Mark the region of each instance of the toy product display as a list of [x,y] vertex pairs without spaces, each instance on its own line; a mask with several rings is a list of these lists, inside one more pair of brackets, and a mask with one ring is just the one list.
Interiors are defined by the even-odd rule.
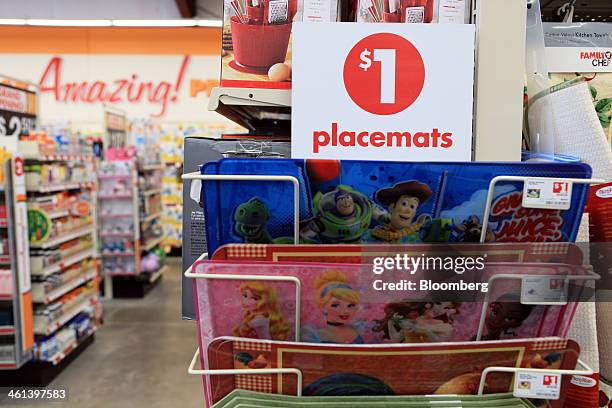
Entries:
[[[581,163],[416,163],[349,161],[315,161],[271,159],[250,160],[237,158],[208,163],[202,167],[202,174],[233,175],[279,175],[292,176],[298,181],[300,241],[306,243],[408,243],[431,242],[479,242],[481,234],[486,200],[491,180],[497,176],[561,177],[588,178],[591,173],[589,166]],[[207,244],[209,253],[226,243],[293,243],[294,195],[293,184],[286,182],[205,181],[203,199],[207,224]],[[571,207],[567,210],[523,207],[523,182],[501,181],[495,185],[485,239],[496,242],[567,242],[575,239],[587,192],[585,185],[575,184],[571,192]]]
[[377,259],[407,255],[420,255],[428,253],[438,253],[453,257],[480,256],[487,253],[487,262],[523,262],[546,263],[560,263],[574,265],[582,265],[583,261],[582,249],[574,243],[488,243],[484,244],[468,243],[436,243],[434,244],[412,244],[408,246],[399,244],[383,245],[371,245],[363,244],[345,245],[341,244],[297,245],[269,244],[265,245],[253,244],[231,244],[222,246],[212,255],[211,260],[219,261],[290,262],[350,263],[373,264]]
[[[552,369],[573,369],[576,365],[580,350],[578,344],[570,340],[558,338],[543,338],[535,340],[517,340],[486,342],[370,346],[356,345],[312,344],[230,338],[220,338],[211,343],[202,359],[203,366],[213,369],[234,369],[245,370],[243,375],[209,376],[212,403],[216,403],[235,389],[249,390],[277,394],[296,395],[296,374],[264,374],[254,375],[260,368],[287,368],[298,369],[302,374],[301,379],[303,396],[367,395],[472,395],[477,393],[483,369],[488,366]],[[512,375],[492,372],[486,381],[485,393],[510,392],[512,385]],[[564,396],[557,400],[548,401],[550,407],[563,408]],[[568,384],[570,378],[564,378],[563,383]]]
[[[534,263],[499,263],[487,261],[481,270],[473,269],[460,275],[453,270],[446,272],[440,268],[421,268],[417,270],[387,269],[381,274],[372,273],[372,264],[273,263],[204,261],[194,265],[194,273],[244,276],[240,280],[196,279],[196,301],[199,316],[200,336],[204,347],[215,337],[226,335],[259,339],[288,340],[323,343],[365,344],[388,343],[424,343],[449,341],[492,340],[566,335],[576,307],[575,302],[558,306],[537,306],[523,302],[520,279],[498,281],[489,287],[488,283],[495,275],[536,276],[558,276],[558,282],[569,276],[586,276],[589,271],[578,265]],[[299,281],[300,298],[295,297],[296,283],[290,281],[250,280],[250,275],[291,277]],[[441,282],[448,287],[446,295],[438,294],[433,282]],[[296,310],[299,300],[300,334],[296,333]],[[479,322],[482,314],[487,316],[479,338]],[[422,257],[433,262],[434,257],[426,254]],[[576,292],[581,290],[580,284],[570,290]],[[489,294],[488,303],[483,303],[485,293]],[[219,305],[223,305],[223,314],[218,312]],[[382,287],[384,282],[393,286]],[[412,289],[409,282],[416,283]]]

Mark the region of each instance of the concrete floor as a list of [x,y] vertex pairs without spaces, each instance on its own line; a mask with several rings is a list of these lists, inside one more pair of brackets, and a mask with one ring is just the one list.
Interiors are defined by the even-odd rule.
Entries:
[[[167,270],[159,284],[143,299],[112,300],[104,302],[104,324],[96,334],[95,341],[46,388],[51,389],[60,387],[68,389],[69,398],[65,404],[49,404],[55,407],[95,408],[100,407],[174,407],[187,408],[204,406],[203,399],[201,377],[187,375],[187,369],[196,347],[197,337],[195,323],[180,320],[181,272],[180,260],[171,259]],[[19,407],[27,406],[20,403]]]

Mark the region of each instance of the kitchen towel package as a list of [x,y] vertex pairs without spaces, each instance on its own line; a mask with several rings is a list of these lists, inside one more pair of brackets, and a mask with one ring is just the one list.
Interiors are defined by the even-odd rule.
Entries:
[[[593,168],[594,177],[612,180],[612,153],[610,145],[610,124],[612,120],[612,30],[609,23],[544,23],[546,62],[551,73],[551,90],[545,96],[539,97],[529,103],[529,112],[536,111],[533,115],[536,119],[549,115],[554,117],[555,154],[571,154],[579,157]],[[530,120],[529,127],[535,125]]]
[[[247,175],[278,175],[294,177],[298,186],[299,240],[304,243],[408,243],[431,242],[478,242],[483,234],[487,242],[563,242],[574,241],[581,218],[587,187],[583,184],[576,184],[566,193],[569,209],[523,208],[523,182],[503,181],[495,186],[487,230],[483,233],[482,223],[490,181],[496,176],[515,176],[589,178],[592,173],[588,165],[581,163],[439,163],[266,159],[224,159],[201,166],[202,174]],[[287,181],[208,181],[202,191],[207,224],[207,241],[209,253],[213,253],[219,246],[230,243],[294,243],[294,185]],[[540,197],[541,189],[528,189],[530,197]]]
[[550,114],[552,109],[553,127],[555,136],[554,141],[555,153],[575,155],[592,167],[594,177],[612,181],[612,152],[610,144],[606,138],[598,116],[593,106],[592,96],[587,83],[584,79],[578,78],[553,87],[550,91],[535,97],[529,101],[529,133],[537,133],[538,119]]

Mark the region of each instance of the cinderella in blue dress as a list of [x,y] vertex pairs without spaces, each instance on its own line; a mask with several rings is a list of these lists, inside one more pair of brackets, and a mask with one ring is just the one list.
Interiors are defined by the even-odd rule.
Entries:
[[343,272],[337,269],[330,269],[320,274],[315,280],[315,303],[321,311],[325,320],[325,325],[317,327],[310,325],[303,325],[301,340],[306,342],[336,344],[363,344],[364,340],[361,333],[364,326],[355,321],[360,301],[360,293],[352,288]]

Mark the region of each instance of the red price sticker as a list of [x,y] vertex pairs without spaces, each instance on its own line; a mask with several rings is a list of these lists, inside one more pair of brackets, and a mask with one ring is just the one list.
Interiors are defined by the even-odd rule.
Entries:
[[18,156],[14,158],[14,170],[15,176],[19,177],[24,175],[24,161],[22,157]]
[[345,60],[343,76],[345,88],[353,102],[366,111],[378,115],[390,115],[404,111],[417,100],[423,88],[425,80],[425,66],[420,53],[412,43],[399,35],[390,33],[378,33],[366,37],[359,41],[350,51]]

